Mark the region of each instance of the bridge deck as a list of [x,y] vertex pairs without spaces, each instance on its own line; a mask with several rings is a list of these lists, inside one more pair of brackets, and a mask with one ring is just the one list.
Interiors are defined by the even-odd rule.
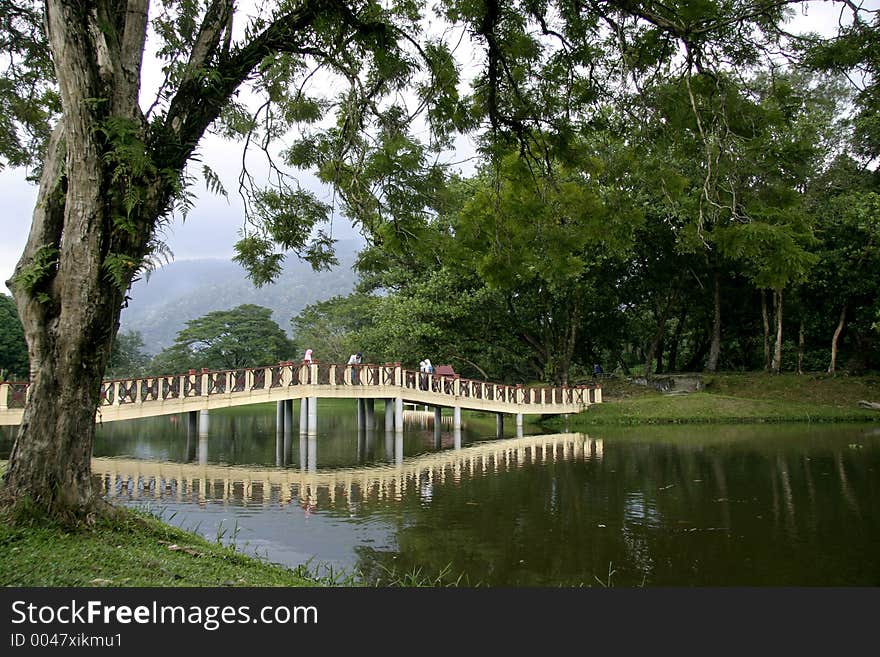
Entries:
[[[324,398],[402,399],[406,403],[515,414],[563,414],[576,413],[601,400],[601,387],[591,386],[529,387],[508,385],[463,379],[456,375],[450,376],[422,373],[403,369],[399,363],[379,365],[348,365],[284,362],[274,366],[236,370],[191,372],[187,374],[104,381],[101,391],[101,402],[96,415],[97,421],[106,422],[311,397]],[[29,387],[27,383],[0,383],[0,425],[15,425],[20,423]]]

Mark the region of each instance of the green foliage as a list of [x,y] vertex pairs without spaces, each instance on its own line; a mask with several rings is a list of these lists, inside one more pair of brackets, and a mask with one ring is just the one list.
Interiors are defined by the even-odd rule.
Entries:
[[21,322],[13,298],[4,294],[0,294],[0,381],[7,380],[27,380],[29,376],[29,360],[27,347]]
[[293,357],[293,346],[279,325],[271,319],[271,310],[251,304],[245,304],[230,310],[211,312],[197,319],[188,321],[186,327],[178,333],[175,344],[156,356],[150,367],[166,373],[175,373],[192,368],[231,369],[269,365]]
[[48,302],[50,298],[47,292],[41,289],[42,285],[51,280],[58,266],[59,249],[45,244],[35,252],[29,263],[19,268],[12,280],[13,285],[34,296],[42,303]]
[[111,352],[107,367],[107,378],[132,378],[156,373],[149,371],[150,357],[145,353],[143,337],[140,332],[134,331],[118,332],[112,345]]

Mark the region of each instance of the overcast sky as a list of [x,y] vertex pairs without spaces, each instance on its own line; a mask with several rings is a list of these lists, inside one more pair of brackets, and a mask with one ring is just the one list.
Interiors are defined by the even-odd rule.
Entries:
[[[165,240],[177,260],[200,258],[229,258],[233,253],[233,243],[237,241],[242,224],[242,204],[236,192],[242,145],[208,136],[201,145],[202,160],[218,172],[229,194],[229,200],[207,193],[200,181],[193,190],[198,198],[195,207],[185,221],[177,216],[166,229]],[[36,186],[25,181],[26,173],[23,169],[7,169],[0,172],[0,198],[2,202],[0,213],[0,292],[9,293],[3,283],[11,276],[26,241],[36,197]],[[810,7],[808,15],[799,14],[796,24],[797,29],[827,32],[837,21],[838,9],[829,4]],[[332,236],[341,239],[356,237],[357,233],[343,217],[337,215],[332,222]],[[304,175],[299,178],[303,185],[321,193],[326,201],[331,201],[312,176]],[[473,143],[463,138],[460,143],[461,152],[454,157],[466,158],[474,153]],[[153,87],[158,77],[158,69],[154,67],[152,71],[145,70],[145,81],[152,77]],[[862,5],[867,8],[880,8],[880,0],[868,0]],[[256,155],[249,165],[257,173],[260,169]]]

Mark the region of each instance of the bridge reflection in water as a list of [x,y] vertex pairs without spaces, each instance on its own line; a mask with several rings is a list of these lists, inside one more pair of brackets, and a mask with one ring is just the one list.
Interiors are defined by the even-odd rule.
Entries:
[[[463,448],[459,447],[405,459],[399,458],[395,464],[336,470],[318,471],[313,458],[301,469],[208,465],[202,449],[208,444],[200,445],[200,463],[178,463],[116,458],[93,458],[92,471],[104,496],[121,501],[173,500],[200,504],[219,503],[241,506],[257,505],[262,506],[287,505],[295,500],[310,509],[332,507],[338,503],[348,504],[371,500],[400,500],[408,491],[426,495],[434,483],[458,482],[463,478],[501,472],[535,464],[548,464],[561,460],[601,461],[603,457],[603,442],[579,433],[566,433],[487,441]],[[402,445],[395,446],[395,454],[402,454]],[[305,449],[314,454],[314,445],[305,445]]]

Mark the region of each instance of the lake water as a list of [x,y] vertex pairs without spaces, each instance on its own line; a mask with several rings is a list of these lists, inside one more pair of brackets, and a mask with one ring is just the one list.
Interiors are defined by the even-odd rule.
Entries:
[[[320,403],[318,436],[276,435],[274,406],[212,412],[207,436],[187,435],[185,417],[172,416],[108,424],[98,429],[93,470],[100,489],[113,501],[149,509],[168,522],[293,567],[310,560],[312,570],[358,571],[369,577],[411,573],[474,585],[511,586],[776,586],[781,585],[880,586],[880,428],[876,425],[757,425],[596,429],[592,432],[545,435],[529,424],[518,439],[511,422],[497,441],[494,416],[467,416],[459,437],[445,424],[438,438],[430,425],[408,425],[402,440],[381,430],[357,433],[355,403]],[[8,454],[9,432],[2,443]]]

